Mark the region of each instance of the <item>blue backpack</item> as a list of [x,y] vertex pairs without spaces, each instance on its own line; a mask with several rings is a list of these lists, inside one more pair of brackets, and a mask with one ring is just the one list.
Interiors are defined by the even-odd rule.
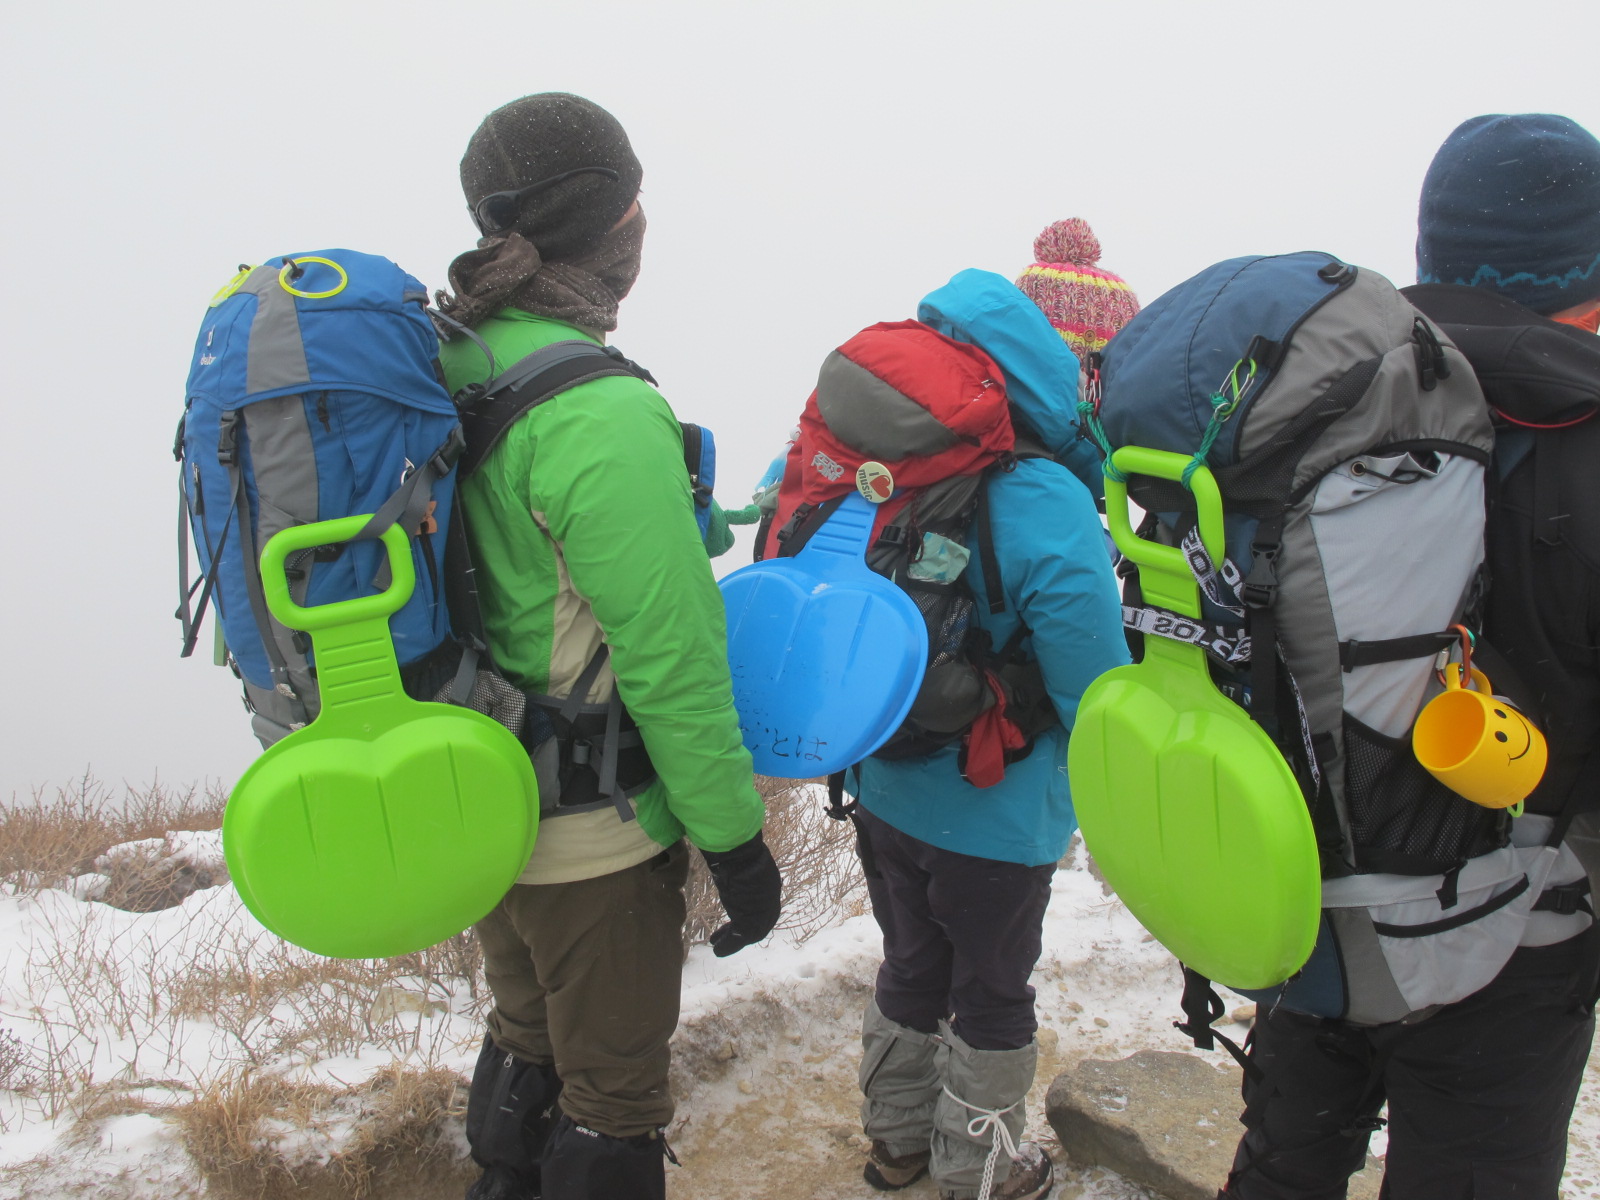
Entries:
[[[363,513],[376,514],[357,540],[298,554],[288,563],[292,599],[306,607],[376,593],[388,583],[380,534],[396,522],[410,535],[417,583],[412,597],[388,622],[406,690],[418,699],[444,698],[489,712],[522,735],[524,707],[517,696],[505,704],[482,694],[511,690],[493,669],[482,632],[463,522],[453,510],[455,480],[479,464],[508,426],[535,405],[593,378],[629,374],[655,381],[613,349],[582,340],[556,343],[452,398],[438,364],[438,341],[422,284],[386,258],[334,248],[243,268],[213,299],[196,341],[174,453],[181,465],[179,608],[185,657],[194,652],[205,611],[214,603],[219,617],[218,662],[228,662],[242,681],[255,733],[266,746],[312,720],[320,709],[310,638],[277,623],[266,609],[259,570],[260,548],[284,527]],[[716,452],[710,430],[684,423],[685,459],[703,537],[709,524]],[[188,538],[193,533],[201,575],[190,580]]]
[[[244,267],[213,299],[196,341],[175,452],[182,466],[182,501],[188,520],[180,520],[180,607],[185,655],[192,653],[207,604],[215,603],[228,658],[241,679],[257,736],[267,745],[314,718],[319,708],[309,637],[278,624],[265,609],[259,567],[260,548],[277,532],[290,526],[361,513],[377,514],[357,541],[298,554],[288,567],[294,601],[305,607],[376,592],[388,581],[380,533],[398,521],[411,537],[417,585],[408,603],[390,618],[390,632],[403,670],[447,644],[451,628],[442,596],[444,536],[451,522],[453,487],[446,481],[464,446],[456,410],[437,366],[437,345],[423,285],[386,258],[337,249]],[[187,532],[193,530],[202,576],[192,586],[188,579]]]

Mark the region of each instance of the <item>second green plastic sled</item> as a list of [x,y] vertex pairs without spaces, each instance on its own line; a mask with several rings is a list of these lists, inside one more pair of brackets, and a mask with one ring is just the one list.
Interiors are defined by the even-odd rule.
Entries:
[[538,820],[537,785],[529,756],[513,733],[485,715],[454,705],[417,702],[404,695],[386,617],[404,604],[416,582],[406,534],[393,525],[383,534],[393,581],[382,593],[309,608],[292,602],[284,562],[292,552],[342,542],[358,534],[370,518],[360,515],[286,529],[268,541],[262,555],[262,580],[268,606],[280,623],[312,633],[322,707],[316,719],[272,746],[245,772],[230,797],[223,820],[224,853],[240,898],[265,927],[287,940],[324,956],[352,958],[387,957],[414,952],[461,932],[487,913],[514,883],[532,852]]
[[[1110,671],[1095,681],[1082,698],[1067,755],[1073,799],[1086,844],[1111,887],[1152,935],[1192,969],[1233,988],[1269,988],[1292,976],[1313,949],[1320,916],[1320,875],[1315,838],[1302,793],[1286,762],[1263,730],[1214,686],[1202,648],[1162,637],[1146,635],[1142,662]],[[1198,587],[1181,550],[1138,538],[1129,524],[1126,484],[1107,476],[1108,527],[1120,551],[1137,564],[1144,602],[1192,619],[1201,616]],[[1222,508],[1215,480],[1203,466],[1192,477],[1202,540],[1214,562],[1224,553]],[[1179,480],[1190,459],[1184,455],[1125,446],[1111,457],[1119,472]]]

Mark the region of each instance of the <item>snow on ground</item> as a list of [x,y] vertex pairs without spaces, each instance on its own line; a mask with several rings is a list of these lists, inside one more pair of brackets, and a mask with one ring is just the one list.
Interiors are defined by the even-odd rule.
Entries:
[[[21,895],[0,885],[0,1067],[19,1045],[23,1072],[51,1054],[108,1093],[143,1098],[155,1105],[179,1103],[220,1073],[245,1066],[303,1081],[353,1085],[395,1062],[469,1072],[482,1031],[471,995],[426,979],[359,998],[373,1040],[345,1044],[292,1033],[318,1018],[305,997],[286,994],[268,1010],[219,999],[207,1010],[208,979],[268,980],[298,961],[315,961],[264,932],[227,885],[198,891],[170,910],[126,913],[61,890]],[[857,1032],[877,961],[878,933],[869,916],[848,918],[800,943],[781,937],[723,960],[698,947],[687,961],[674,1081],[680,1113],[668,1137],[683,1165],[668,1172],[672,1200],[864,1200],[878,1195],[859,1178],[864,1143],[856,1117]],[[1057,872],[1037,974],[1041,1062],[1029,1116],[1029,1136],[1052,1143],[1043,1110],[1044,1092],[1055,1075],[1085,1057],[1118,1058],[1148,1047],[1184,1051],[1187,1043],[1172,1028],[1178,985],[1176,965],[1088,871],[1076,865]],[[0,1089],[0,1199],[204,1197],[209,1193],[170,1120],[159,1112],[123,1112],[80,1123],[69,1119],[61,1100],[36,1088],[30,1097]],[[1600,1200],[1600,1067],[1594,1066],[1574,1124],[1565,1200]],[[1109,1173],[1066,1166],[1057,1153],[1061,1200],[1141,1200],[1148,1194]],[[304,1163],[323,1162],[351,1127],[336,1121],[312,1130],[279,1129],[281,1148]],[[325,1022],[359,1001],[323,994]],[[197,863],[207,861],[204,840],[183,848]],[[910,1200],[933,1192],[924,1182],[905,1193]]]
[[[749,1197],[753,1200],[860,1200],[882,1197],[860,1179],[866,1141],[859,1133],[856,1080],[860,1018],[878,961],[879,934],[870,916],[860,916],[821,932],[802,945],[780,944],[719,960],[697,948],[686,969],[681,1059],[706,1060],[669,1136],[684,1165],[669,1177],[673,1197]],[[1180,1048],[1169,1027],[1176,965],[1087,871],[1058,871],[1045,927],[1045,951],[1035,975],[1041,1020],[1041,1062],[1030,1104],[1027,1136],[1054,1144],[1044,1117],[1044,1093],[1059,1071],[1083,1057],[1118,1057],[1153,1045]],[[1066,1168],[1056,1156],[1063,1180],[1055,1196],[1139,1200],[1149,1194],[1103,1171]],[[925,1182],[903,1194],[913,1198],[934,1192]]]

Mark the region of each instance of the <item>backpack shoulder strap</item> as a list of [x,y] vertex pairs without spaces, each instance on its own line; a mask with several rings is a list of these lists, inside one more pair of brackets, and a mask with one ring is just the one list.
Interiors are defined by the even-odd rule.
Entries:
[[1543,545],[1554,546],[1561,545],[1565,537],[1562,523],[1569,515],[1562,512],[1561,478],[1564,441],[1559,434],[1547,432],[1535,435],[1533,449],[1533,532],[1535,541]]
[[712,458],[714,462],[714,440],[708,430],[696,423],[679,421],[683,438],[685,464],[689,475],[692,491],[697,509],[709,506],[713,493],[713,482],[708,474],[711,469],[706,460],[706,449],[709,442],[713,451]]
[[476,470],[516,420],[541,404],[574,387],[603,377],[632,376],[654,384],[653,376],[614,349],[583,339],[569,339],[546,345],[484,383],[467,387],[456,395],[467,446],[459,466],[464,476]]
[[1006,611],[1007,606],[999,564],[993,545],[992,526],[988,496],[989,473],[986,472],[977,493],[977,505],[973,527],[973,538],[976,542],[987,601],[988,610],[992,616]]

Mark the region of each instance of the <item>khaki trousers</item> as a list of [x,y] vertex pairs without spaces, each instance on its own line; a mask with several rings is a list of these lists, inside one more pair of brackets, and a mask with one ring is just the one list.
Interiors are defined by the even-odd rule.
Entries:
[[687,849],[681,841],[650,860],[615,873],[569,883],[515,886],[477,926],[494,1005],[487,1021],[497,1047],[538,1064],[553,1064],[563,1084],[559,1105],[576,1123],[617,1138],[632,1137],[669,1124],[674,1110],[668,1087],[669,1041],[678,1023],[682,971]]

